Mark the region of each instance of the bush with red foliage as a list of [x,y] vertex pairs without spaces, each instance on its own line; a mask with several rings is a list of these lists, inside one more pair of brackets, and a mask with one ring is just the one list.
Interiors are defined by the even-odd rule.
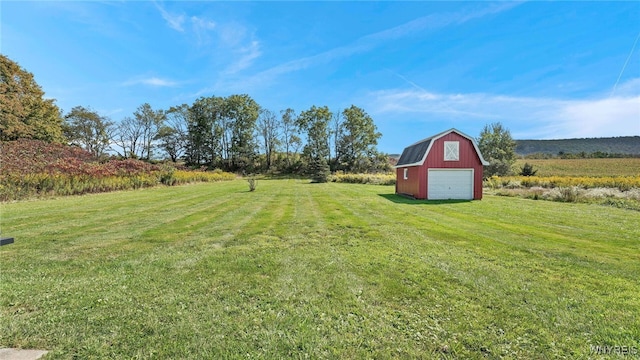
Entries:
[[133,159],[113,160],[101,163],[88,152],[77,147],[48,143],[36,140],[19,140],[7,142],[0,142],[0,201],[5,201],[47,196],[61,196],[142,188],[154,186],[159,184],[172,185],[191,182],[231,180],[235,178],[234,174],[218,172],[208,173],[197,171],[176,170],[173,166],[166,165],[160,166]]
[[49,143],[37,140],[19,140],[0,143],[0,175],[22,175],[38,173],[77,175],[87,175],[95,177],[122,176],[129,176],[161,170],[158,166],[134,159],[118,160],[112,160],[102,164],[89,152],[78,147]]
[[25,140],[20,140],[4,142],[0,142],[0,175],[17,174],[26,174],[46,171],[50,165],[60,162],[81,162],[83,163],[96,161],[96,159],[87,151],[78,147],[52,143],[38,140]]
[[49,143],[36,140],[19,140],[0,143],[0,201],[12,200],[49,195],[71,195],[155,186],[159,183],[161,174],[160,167],[137,160],[130,159],[122,160],[112,160],[105,163],[101,163],[87,151],[77,147]]

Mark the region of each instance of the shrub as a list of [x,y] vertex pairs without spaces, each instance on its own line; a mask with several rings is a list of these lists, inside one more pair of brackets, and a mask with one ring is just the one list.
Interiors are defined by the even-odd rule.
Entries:
[[554,198],[555,201],[568,202],[577,202],[579,198],[579,189],[576,187],[560,187],[562,188],[558,188],[558,195],[555,195]]
[[172,186],[176,184],[177,180],[174,174],[175,174],[175,168],[168,166],[164,166],[160,172],[160,183],[164,184],[165,185]]
[[501,186],[500,181],[498,176],[494,175],[485,180],[483,186],[491,189],[494,190],[500,187]]
[[520,188],[521,186],[521,182],[517,180],[509,180],[504,187],[509,189],[513,189]]
[[539,170],[534,170],[533,165],[529,164],[530,163],[526,163],[522,166],[524,167],[521,167],[520,176],[526,176],[524,177],[534,176],[537,172]]
[[617,176],[613,177],[609,176],[594,177],[554,176],[510,176],[508,177],[496,177],[496,183],[501,183],[503,187],[508,186],[511,181],[519,181],[522,186],[527,187],[539,186],[544,188],[565,187],[577,186],[584,189],[601,187],[612,188],[617,188],[624,192],[636,188],[640,188],[640,176]]
[[197,182],[214,182],[232,180],[236,179],[236,175],[232,173],[224,172],[220,170],[208,171],[193,171],[177,170],[174,172],[174,176],[176,179],[176,184],[183,184]]
[[20,200],[33,197],[74,195],[151,187],[159,184],[172,185],[201,181],[218,181],[235,179],[235,175],[218,170],[210,172],[177,170],[169,165],[160,166],[133,159],[113,160],[101,163],[84,150],[74,147],[57,144],[50,144],[40,141],[26,140],[22,141],[1,142],[0,161],[0,201]]
[[249,191],[252,192],[256,190],[257,182],[257,180],[253,177],[251,177],[247,179],[249,187]]

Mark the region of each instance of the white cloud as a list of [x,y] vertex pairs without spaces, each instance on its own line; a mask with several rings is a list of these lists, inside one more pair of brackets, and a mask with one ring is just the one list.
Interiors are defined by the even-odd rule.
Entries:
[[140,77],[142,78],[137,78],[127,81],[122,84],[123,86],[146,85],[156,87],[173,87],[179,85],[176,82],[169,80],[156,77]]
[[202,18],[196,16],[192,16],[191,19],[193,25],[195,29],[208,30],[214,29],[216,27],[216,23],[213,21]]
[[[246,26],[235,22],[219,23],[206,17],[196,16],[175,15],[167,12],[160,4],[154,3],[170,27],[183,33],[186,39],[194,44],[200,50],[207,54],[212,53],[217,60],[221,52],[231,55],[223,66],[227,66],[221,71],[221,75],[232,75],[251,66],[262,54],[259,41],[255,40],[252,35],[248,33]],[[140,83],[156,86],[174,86],[174,83],[152,78]]]
[[556,117],[557,121],[546,128],[552,133],[570,134],[570,137],[587,137],[633,135],[640,135],[640,95],[626,97],[616,97],[600,99],[567,102],[559,109]]
[[171,28],[175,30],[180,32],[184,32],[183,24],[185,20],[184,14],[176,15],[172,14],[165,10],[162,6],[157,3],[154,3],[160,12],[163,18]]
[[619,87],[627,92],[623,95],[585,99],[564,99],[525,97],[515,97],[482,93],[460,94],[435,93],[417,89],[380,91],[370,94],[370,103],[368,107],[372,114],[390,114],[403,115],[408,119],[430,121],[453,120],[460,122],[486,123],[499,121],[512,128],[519,128],[512,134],[517,138],[569,138],[640,135],[640,93],[637,89],[640,79],[633,79]]
[[221,25],[218,30],[218,35],[222,45],[230,47],[241,45],[243,41],[247,38],[247,29],[244,25],[237,23],[233,22],[229,22]]
[[328,63],[332,61],[347,58],[353,55],[370,51],[384,43],[430,29],[436,29],[455,24],[461,24],[470,20],[492,14],[498,13],[512,8],[519,4],[516,2],[485,6],[481,9],[472,11],[464,11],[456,13],[434,14],[421,17],[400,25],[361,37],[349,44],[331,49],[315,55],[296,59],[275,66],[255,75],[253,79],[247,79],[247,83],[263,83],[280,75],[305,69],[316,65]]
[[378,32],[364,37],[363,39],[369,39],[378,41],[383,40],[387,41],[396,39],[430,29],[436,29],[445,27],[451,25],[458,25],[474,19],[502,12],[510,9],[518,5],[518,2],[503,2],[505,3],[491,4],[475,11],[463,11],[455,13],[433,14],[421,17],[395,27]]
[[249,67],[253,64],[254,60],[261,56],[260,43],[254,40],[250,42],[247,46],[240,47],[234,52],[238,54],[239,58],[233,62],[225,72],[228,74],[233,74],[238,72]]
[[201,46],[206,44],[210,42],[209,32],[217,27],[214,21],[199,17],[193,15],[191,18],[192,29],[194,33],[195,37],[197,41],[197,44]]
[[635,78],[627,81],[617,86],[612,94],[614,96],[631,96],[640,94],[640,78]]

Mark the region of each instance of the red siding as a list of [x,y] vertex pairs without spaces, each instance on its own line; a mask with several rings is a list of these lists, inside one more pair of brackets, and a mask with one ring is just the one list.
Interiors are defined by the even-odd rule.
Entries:
[[396,193],[405,194],[411,195],[417,198],[419,197],[419,192],[420,186],[419,175],[420,167],[416,166],[406,168],[408,171],[408,179],[404,179],[404,168],[400,168],[396,169]]
[[[427,174],[429,168],[459,168],[474,169],[474,193],[473,198],[477,200],[482,199],[482,187],[483,167],[472,143],[470,140],[454,132],[452,132],[434,141],[431,147],[425,163],[421,166],[408,167],[408,179],[404,181],[404,168],[400,168],[396,169],[396,193],[409,194],[419,199],[427,199]],[[444,161],[444,141],[459,141],[459,161]]]
[[[428,168],[474,168],[474,199],[478,200],[482,198],[482,187],[483,167],[472,143],[470,140],[454,132],[452,132],[436,140],[432,145],[422,170],[425,174],[425,179],[422,186],[425,190],[425,199],[426,197],[427,181],[426,174]],[[459,161],[444,161],[444,141],[459,141]]]

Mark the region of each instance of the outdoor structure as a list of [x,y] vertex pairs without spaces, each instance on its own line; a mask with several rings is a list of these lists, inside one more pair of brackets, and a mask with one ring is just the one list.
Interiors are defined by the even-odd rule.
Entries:
[[439,200],[446,199],[473,199],[478,200],[482,198],[483,165],[490,164],[484,160],[474,139],[467,135],[455,129],[451,129],[420,141],[405,148],[400,157],[396,166],[396,193],[411,196],[417,199]]

